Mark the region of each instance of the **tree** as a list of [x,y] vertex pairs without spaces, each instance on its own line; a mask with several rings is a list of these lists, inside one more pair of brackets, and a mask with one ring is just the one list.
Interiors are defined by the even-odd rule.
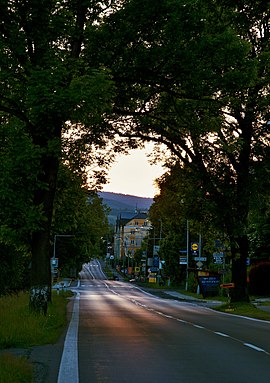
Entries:
[[30,252],[30,232],[37,228],[40,220],[40,212],[39,208],[33,205],[34,184],[38,173],[38,168],[39,154],[20,124],[15,125],[12,120],[8,122],[3,119],[0,128],[0,161],[1,165],[0,182],[0,230],[1,284],[0,288],[1,294],[12,292],[29,287],[28,279],[29,277],[29,266],[31,261]]
[[120,135],[132,142],[138,140],[151,141],[164,144],[171,152],[170,162],[179,162],[189,170],[206,197],[215,205],[229,240],[232,254],[232,278],[235,285],[233,300],[248,300],[247,285],[246,260],[248,253],[248,242],[247,231],[251,200],[255,198],[257,184],[255,175],[258,164],[263,164],[268,155],[269,135],[269,86],[270,82],[269,23],[269,2],[253,1],[226,1],[218,0],[210,2],[189,0],[181,1],[148,1],[146,6],[142,0],[132,0],[117,13],[111,15],[104,26],[98,30],[95,41],[105,49],[96,54],[97,63],[110,64],[111,72],[117,85],[117,93],[112,124]]
[[[157,222],[157,216],[162,223],[162,241],[159,254],[166,261],[165,266],[165,271],[171,275],[172,279],[178,275],[178,282],[186,280],[186,266],[179,266],[179,258],[187,248],[193,242],[199,242],[202,238],[202,256],[207,256],[209,252],[214,252],[215,248],[215,243],[218,239],[225,245],[226,234],[224,232],[223,222],[215,204],[204,195],[204,191],[189,169],[181,166],[181,164],[177,163],[157,180],[157,182],[160,192],[155,196],[153,204],[150,209],[150,219],[153,223]],[[189,268],[196,267],[195,263],[191,257],[189,257]],[[188,234],[189,243],[187,243],[187,226],[188,228]]]
[[268,240],[270,233],[270,192],[270,177],[269,179],[270,163],[269,156],[261,163],[259,163],[256,169],[257,187],[255,198],[251,202],[249,218],[250,222],[248,233],[251,262],[255,263],[261,260],[270,260],[270,245]]
[[113,92],[113,85],[109,73],[103,68],[95,67],[86,55],[88,48],[87,37],[96,22],[102,23],[110,6],[110,13],[119,2],[105,1],[101,3],[97,1],[83,1],[29,0],[25,2],[17,1],[1,0],[0,6],[1,16],[0,58],[1,66],[1,92],[0,111],[2,121],[21,127],[30,140],[38,155],[36,162],[39,170],[33,183],[33,205],[40,213],[39,219],[31,234],[31,290],[30,306],[35,310],[39,310],[39,302],[44,306],[49,293],[50,275],[50,235],[54,200],[59,164],[62,157],[62,141],[65,133],[65,141],[71,134],[76,136],[82,148],[86,148],[86,139],[89,147],[104,145],[104,132],[106,132],[106,124],[102,125],[102,115],[110,109]]
[[[81,265],[93,258],[105,255],[101,253],[102,238],[108,233],[109,229],[107,214],[107,209],[102,205],[102,201],[95,192],[90,192],[86,189],[82,187],[82,180],[65,166],[61,165],[59,170],[56,194],[54,205],[54,212],[52,226],[52,237],[55,241],[51,244],[55,246],[56,255],[59,259],[59,265],[62,275],[71,276],[75,276],[81,269]],[[54,252],[52,248],[51,254]]]

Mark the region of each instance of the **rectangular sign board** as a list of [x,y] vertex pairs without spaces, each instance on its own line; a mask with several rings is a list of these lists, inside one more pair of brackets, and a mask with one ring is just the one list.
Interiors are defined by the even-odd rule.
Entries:
[[199,261],[204,262],[202,261],[207,261],[207,257],[194,257],[195,262],[196,261]]
[[200,286],[203,297],[205,298],[209,296],[214,296],[218,294],[220,283],[220,275],[217,275],[213,276],[200,276],[198,277],[199,285]]
[[57,268],[58,266],[58,258],[51,258],[50,263],[51,261],[51,268]]
[[187,265],[187,256],[180,256],[179,259],[179,264],[182,265]]

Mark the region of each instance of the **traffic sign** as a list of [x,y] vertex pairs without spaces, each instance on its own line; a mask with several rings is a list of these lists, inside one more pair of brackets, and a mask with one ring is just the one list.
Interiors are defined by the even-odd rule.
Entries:
[[200,268],[203,266],[203,263],[199,261],[199,262],[196,263],[197,267]]
[[180,256],[179,259],[179,264],[181,264],[184,265],[182,264],[187,265],[187,256]]
[[191,248],[193,251],[197,251],[199,248],[199,244],[197,243],[193,243],[191,244]]
[[224,283],[219,286],[222,288],[234,288],[235,286],[235,284],[233,283]]
[[204,262],[202,261],[207,261],[207,258],[205,257],[194,257],[195,262],[196,261],[199,261]]
[[58,266],[58,258],[51,258],[51,268],[57,268]]

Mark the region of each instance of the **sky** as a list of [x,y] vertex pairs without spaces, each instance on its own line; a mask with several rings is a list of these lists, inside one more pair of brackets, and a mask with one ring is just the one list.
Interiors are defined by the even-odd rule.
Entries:
[[146,149],[141,149],[131,150],[129,155],[120,155],[117,160],[112,166],[109,172],[108,183],[103,187],[103,191],[133,195],[141,197],[148,197],[152,198],[158,193],[158,189],[154,185],[154,180],[164,174],[165,170],[160,164],[154,165],[150,165],[148,161],[147,154],[151,149],[151,145]]

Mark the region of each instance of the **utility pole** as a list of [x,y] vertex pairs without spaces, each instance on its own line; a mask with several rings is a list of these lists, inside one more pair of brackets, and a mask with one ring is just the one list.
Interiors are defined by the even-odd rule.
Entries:
[[189,222],[187,219],[186,224],[186,262],[187,260],[186,269],[186,284],[185,289],[187,292],[188,288],[188,281],[189,275],[188,271],[189,263]]

